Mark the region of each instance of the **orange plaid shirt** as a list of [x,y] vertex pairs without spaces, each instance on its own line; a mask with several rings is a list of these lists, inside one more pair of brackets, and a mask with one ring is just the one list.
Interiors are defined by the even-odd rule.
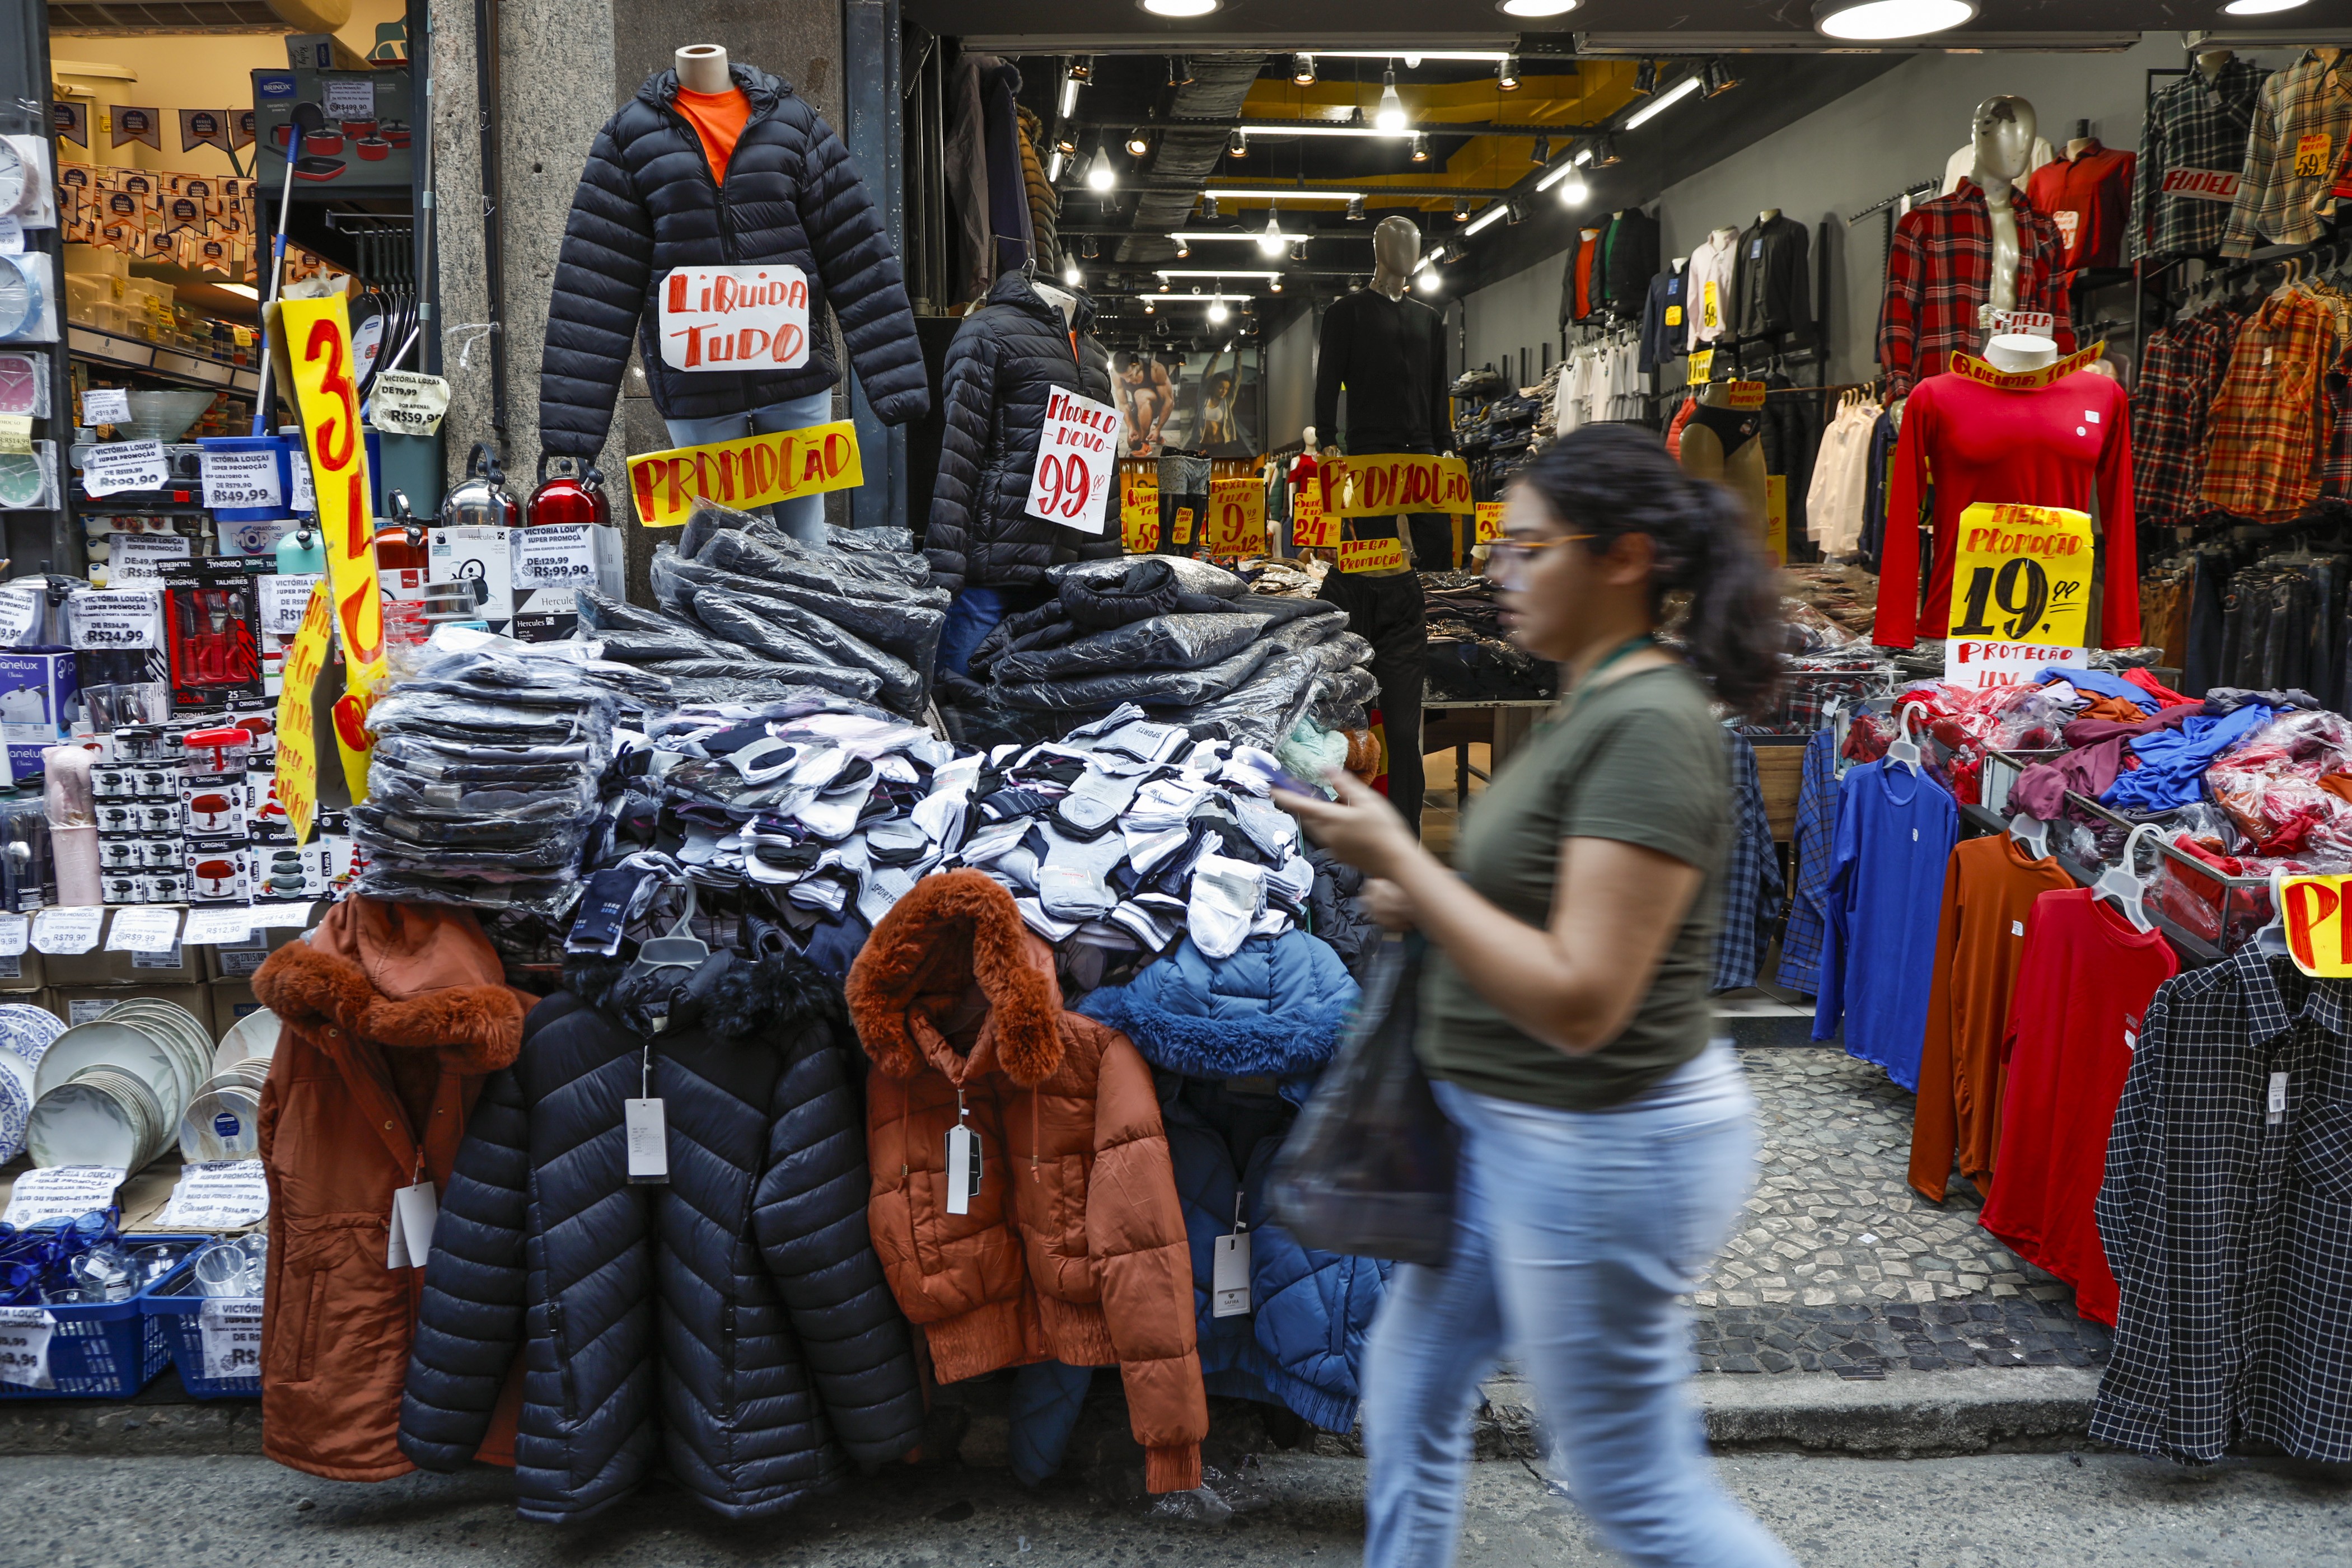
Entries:
[[2320,459],[2330,443],[2330,417],[2320,378],[2334,361],[2339,332],[2336,312],[2326,302],[2300,289],[2274,294],[2263,304],[2240,334],[2208,420],[2210,439],[2200,496],[2208,505],[2253,521],[2281,523],[2298,517],[2320,494]]

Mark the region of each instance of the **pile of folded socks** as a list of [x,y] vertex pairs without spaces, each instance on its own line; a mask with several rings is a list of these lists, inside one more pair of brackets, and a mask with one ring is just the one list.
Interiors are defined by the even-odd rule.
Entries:
[[670,678],[681,700],[760,703],[807,687],[875,703],[905,716],[923,714],[949,595],[929,581],[929,569],[905,529],[829,529],[824,547],[796,540],[768,519],[704,502],[689,518],[675,545],[658,546],[649,570],[658,610],[640,609],[582,590],[583,635],[602,643],[604,655]]
[[577,896],[584,847],[600,814],[600,781],[614,753],[615,720],[624,710],[666,705],[667,683],[640,670],[595,659],[582,643],[525,644],[470,630],[439,628],[368,714],[376,739],[370,759],[368,798],[351,809],[353,835],[368,859],[357,891],[381,898],[561,914]]
[[1301,923],[1316,891],[1317,871],[1305,856],[1297,821],[1271,801],[1264,770],[1275,760],[1262,750],[1221,740],[1197,740],[1181,726],[1154,722],[1130,703],[1054,742],[995,747],[971,783],[969,831],[958,861],[1006,885],[1031,927],[1056,945],[1073,941],[1162,953],[1185,935],[1211,959],[1230,956],[1251,935],[1276,935]]

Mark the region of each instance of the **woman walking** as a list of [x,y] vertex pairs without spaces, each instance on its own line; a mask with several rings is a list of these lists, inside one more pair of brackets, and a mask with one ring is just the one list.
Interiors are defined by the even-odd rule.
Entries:
[[[1689,1394],[1691,1322],[1675,1298],[1695,1287],[1730,1233],[1754,1176],[1753,1101],[1728,1045],[1709,1043],[1708,987],[1719,874],[1734,823],[1723,737],[1709,703],[1752,713],[1770,700],[1784,642],[1770,570],[1732,493],[1685,475],[1644,432],[1606,424],[1576,431],[1540,455],[1507,491],[1504,537],[1490,552],[1509,635],[1563,667],[1563,710],[1501,768],[1461,828],[1452,871],[1426,852],[1383,799],[1341,774],[1337,803],[1279,795],[1317,841],[1368,874],[1376,913],[1391,927],[1418,926],[1434,948],[1424,977],[1418,1052],[1461,1139],[1453,1252],[1445,1269],[1401,1267],[1375,1326],[1364,1374],[1369,1479],[1367,1568],[1448,1568],[1455,1549],[1479,1383],[1508,1352],[1531,1378],[1561,1478],[1603,1538],[1630,1563],[1667,1568],[1781,1568],[1793,1559],[1717,1484]],[[1673,615],[1678,653],[1657,638]]]

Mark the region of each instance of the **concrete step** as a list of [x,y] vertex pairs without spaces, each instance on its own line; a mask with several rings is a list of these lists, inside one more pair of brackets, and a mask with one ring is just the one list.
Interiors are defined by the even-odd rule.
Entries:
[[1716,1038],[1728,1038],[1737,1047],[1805,1046],[1820,1043],[1836,1043],[1842,1040],[1842,1029],[1831,1042],[1817,1042],[1811,1038],[1815,1009],[1811,1001],[1785,992],[1754,989],[1725,993],[1713,998]]

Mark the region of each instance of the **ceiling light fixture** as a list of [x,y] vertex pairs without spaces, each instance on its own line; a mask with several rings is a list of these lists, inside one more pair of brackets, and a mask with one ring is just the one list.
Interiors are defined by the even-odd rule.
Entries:
[[1245,158],[1248,153],[1246,133],[1237,126],[1230,131],[1226,151],[1229,155],[1235,158]]
[[1189,257],[1191,254],[1190,244],[1181,235],[1176,237],[1175,253],[1179,259],[1184,259]]
[[1699,78],[1692,76],[1685,78],[1666,91],[1654,96],[1651,101],[1627,120],[1623,129],[1630,131],[1637,129],[1650,121],[1674,104],[1696,92],[1700,87]]
[[1139,0],[1141,8],[1151,15],[1174,18],[1190,18],[1209,15],[1219,9],[1222,0]]
[[1431,153],[1427,133],[1414,132],[1412,139],[1411,161],[1416,162],[1424,162],[1430,160]]
[[1099,253],[1097,236],[1090,234],[1085,236],[1083,246],[1083,256],[1088,260],[1098,259]]
[[1437,269],[1430,268],[1420,272],[1417,281],[1418,287],[1424,292],[1433,292],[1439,287],[1442,280]]
[[1125,143],[1126,150],[1131,156],[1141,157],[1150,151],[1150,141],[1145,132],[1139,128],[1131,131]]
[[1065,157],[1074,157],[1078,150],[1075,129],[1065,124],[1057,133],[1055,143],[1055,150]]
[[1498,0],[1497,9],[1507,15],[1521,17],[1549,17],[1562,15],[1575,8],[1580,0]]
[[1406,128],[1407,115],[1396,87],[1396,72],[1392,66],[1384,70],[1382,89],[1374,120],[1377,128],[1385,131],[1401,131]]
[[1098,141],[1097,152],[1087,172],[1086,181],[1090,189],[1098,192],[1109,192],[1117,184],[1117,171],[1108,153],[1107,147]]
[[1741,79],[1732,75],[1729,67],[1719,58],[1711,58],[1707,62],[1704,72],[1706,94],[1711,99],[1739,86]]
[[[1815,0],[1813,14],[1815,29],[1827,37],[1851,40],[1889,40],[1915,37],[1944,31],[1973,20],[1979,9],[1976,0]],[[2245,0],[2224,8],[2236,12]],[[2263,9],[2284,8],[2275,4],[2264,4]]]
[[1062,275],[1065,281],[1074,287],[1078,287],[1083,282],[1083,273],[1076,258],[1074,256],[1066,259]]
[[1580,205],[1591,197],[1591,186],[1574,164],[1570,164],[1569,172],[1559,187],[1559,199],[1565,204],[1572,207]]
[[1490,205],[1484,210],[1463,229],[1462,234],[1465,237],[1475,235],[1503,218],[1508,210],[1506,204],[1498,202]]
[[1073,75],[1066,78],[1063,84],[1058,115],[1066,120],[1075,109],[1079,87],[1083,84],[1078,77]]
[[2234,16],[2256,16],[2275,14],[2301,7],[2307,0],[2231,0],[2222,8],[2223,14]]
[[1204,221],[1215,222],[1220,220],[1220,211],[1216,194],[1213,193],[1204,196],[1202,205],[1202,214]]
[[[1360,192],[1317,187],[1299,186],[1269,188],[1217,186],[1207,190],[1206,196],[1211,199],[1253,200],[1302,202],[1360,202],[1366,193]],[[1204,206],[1204,216],[1214,218],[1215,213]]]
[[1092,56],[1075,57],[1067,68],[1066,75],[1068,80],[1086,84],[1091,81]]
[[1605,167],[1616,165],[1622,162],[1622,156],[1617,150],[1614,136],[1605,135],[1597,139],[1598,155],[1596,161],[1597,166]]
[[1551,154],[1551,143],[1548,134],[1538,134],[1535,140],[1530,158],[1531,162],[1539,165],[1549,163]]
[[1284,249],[1288,238],[1280,229],[1276,213],[1270,205],[1267,221],[1264,230],[1256,238],[1257,247],[1268,256],[1278,256]]
[[1228,319],[1230,313],[1221,294],[1210,299],[1206,315],[1207,319],[1213,324],[1220,324]]
[[1280,277],[1276,277],[1270,283],[1269,287],[1271,291],[1275,293],[1281,293],[1283,286]]
[[1454,202],[1453,211],[1454,220],[1457,223],[1466,223],[1471,215],[1467,198],[1458,198]]
[[1301,51],[1294,54],[1292,75],[1293,83],[1301,86],[1311,86],[1316,84],[1317,75],[1315,57],[1312,53]]
[[[1223,277],[1232,277],[1270,279],[1280,276],[1277,271],[1270,269],[1196,269],[1171,268],[1167,269],[1154,269],[1154,276],[1163,278],[1208,278],[1216,280],[1221,287]],[[1193,292],[1199,292],[1198,286],[1193,285]]]
[[1518,60],[1517,55],[1507,55],[1497,65],[1496,71],[1497,84],[1501,91],[1515,91],[1520,85]]
[[1302,262],[1307,259],[1308,242],[1305,236],[1297,236],[1293,238],[1290,249],[1290,260]]
[[1063,150],[1057,147],[1054,152],[1049,161],[1047,178],[1049,185],[1057,183],[1064,166],[1066,154]]
[[1638,62],[1631,89],[1634,94],[1646,96],[1655,91],[1659,74],[1656,61],[1651,59],[1644,59]]
[[1366,217],[1364,198],[1360,195],[1350,197],[1346,205],[1345,214],[1346,220],[1351,222],[1362,222]]

